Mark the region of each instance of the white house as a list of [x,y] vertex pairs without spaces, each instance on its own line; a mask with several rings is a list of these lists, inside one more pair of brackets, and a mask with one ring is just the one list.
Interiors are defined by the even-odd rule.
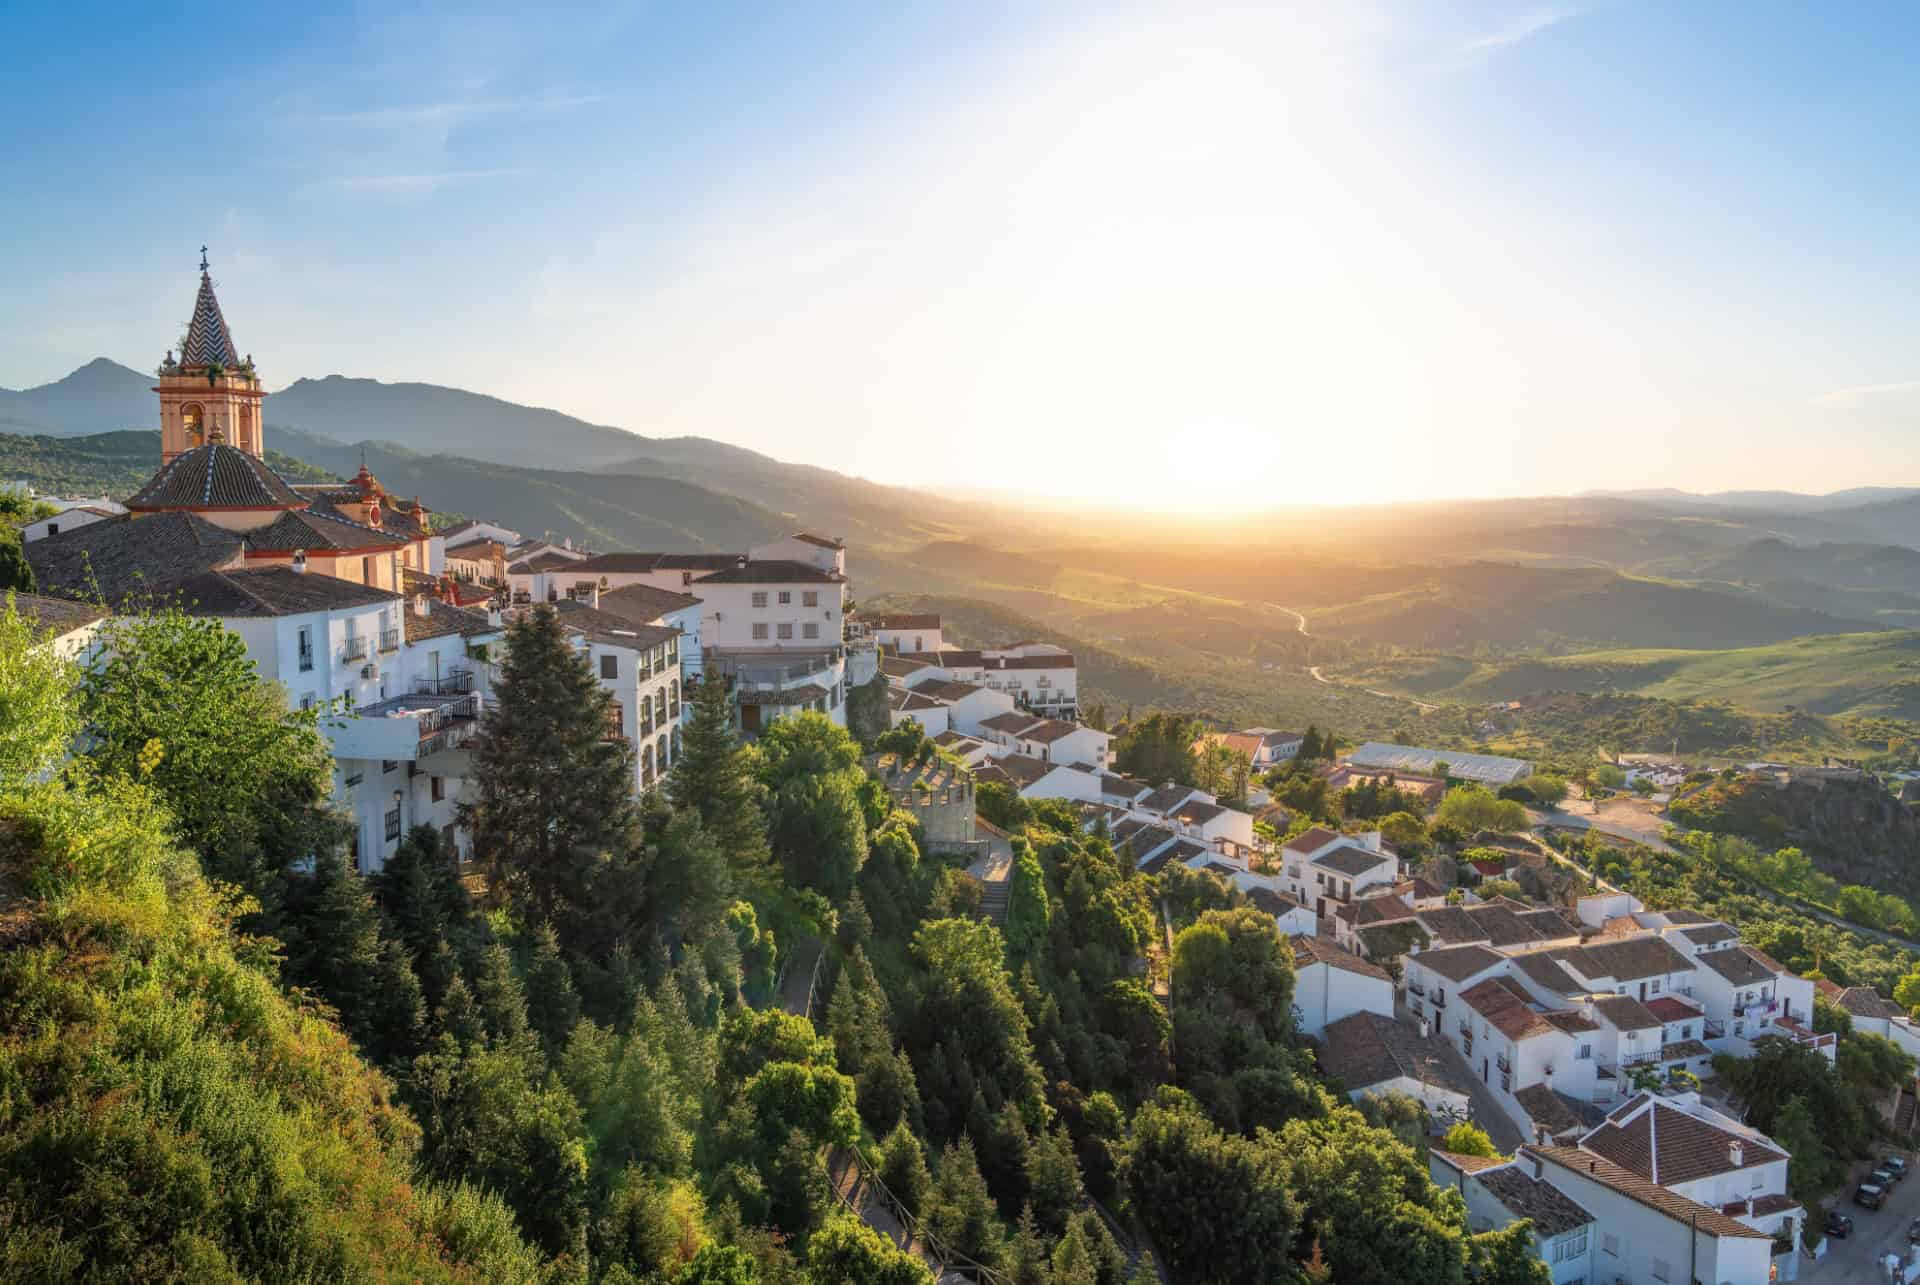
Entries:
[[627,740],[634,749],[635,792],[643,793],[662,783],[680,748],[683,694],[679,631],[663,625],[638,624],[575,600],[556,604],[562,624],[575,639],[599,684],[615,698],[609,733]]
[[976,769],[976,780],[982,783],[995,782],[1010,785],[1024,799],[1062,799],[1096,803],[1100,801],[1100,784],[1098,778],[1072,765],[1051,763],[1016,754],[1006,754],[990,760]]
[[517,531],[489,521],[468,518],[444,529],[439,533],[445,540],[449,551],[464,545],[480,541],[491,541],[511,549],[524,543],[524,537]]
[[646,585],[633,585],[599,594],[586,600],[591,606],[636,625],[656,625],[676,630],[680,634],[679,651],[683,685],[689,688],[699,680],[702,670],[704,639],[702,628],[704,604],[699,597]]
[[1819,1048],[1831,1063],[1836,1056],[1837,1038],[1817,1035],[1812,1032],[1814,983],[1798,977],[1761,952],[1749,946],[1737,945],[1730,948],[1704,951],[1697,956],[1697,996],[1710,1023],[1723,1028],[1728,1051],[1743,1056],[1751,1055],[1754,1039],[1772,1034]]
[[1772,1236],[1709,1206],[1680,1195],[1582,1147],[1523,1145],[1516,1161],[1533,1177],[1554,1187],[1596,1219],[1589,1247],[1593,1281],[1686,1281],[1690,1278],[1730,1285],[1766,1285],[1772,1277]]
[[83,662],[93,646],[100,624],[108,616],[104,610],[85,603],[24,593],[12,594],[0,593],[0,607],[11,600],[16,614],[33,624],[37,632],[44,635],[41,644],[63,659]]
[[889,653],[939,653],[944,647],[941,617],[936,614],[887,614],[856,619],[855,628],[863,631]]
[[[918,722],[925,734],[933,738],[961,734],[953,732],[950,725],[951,706],[929,695],[903,688],[889,687],[888,692],[890,711],[890,726],[897,727],[908,721]],[[986,743],[967,737],[982,748],[983,753],[991,749]]]
[[31,542],[66,531],[71,531],[98,521],[118,516],[126,512],[122,506],[108,501],[73,504],[50,516],[26,524],[21,530],[22,542]]
[[1587,1285],[1592,1279],[1591,1249],[1596,1226],[1594,1216],[1553,1185],[1533,1175],[1533,1166],[1504,1158],[1463,1155],[1429,1147],[1429,1177],[1438,1185],[1458,1189],[1467,1207],[1468,1226],[1475,1234],[1500,1229],[1524,1219],[1532,1225],[1535,1252],[1550,1268],[1555,1285]]
[[1295,968],[1294,1004],[1297,1030],[1321,1040],[1328,1025],[1356,1013],[1371,1013],[1391,1020],[1394,1014],[1394,986],[1386,971],[1316,936],[1310,927],[1305,933],[1289,933]]
[[998,715],[1012,713],[1012,698],[1002,692],[968,683],[925,677],[915,674],[907,689],[921,696],[941,702],[948,707],[948,724],[950,728],[995,744],[994,736],[985,729],[986,721]]
[[1468,1119],[1471,1090],[1424,1024],[1406,1023],[1364,1008],[1327,1023],[1322,1033],[1323,1047],[1318,1054],[1321,1067],[1329,1075],[1339,1078],[1352,1098],[1392,1093],[1404,1094],[1421,1101],[1439,1124]]

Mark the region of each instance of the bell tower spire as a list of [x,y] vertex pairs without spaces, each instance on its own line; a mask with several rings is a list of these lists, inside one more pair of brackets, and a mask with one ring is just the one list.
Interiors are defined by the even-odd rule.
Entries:
[[181,453],[218,440],[261,458],[264,452],[261,412],[265,394],[249,356],[241,358],[219,304],[209,272],[208,246],[202,245],[198,291],[177,359],[171,350],[159,373],[163,465]]

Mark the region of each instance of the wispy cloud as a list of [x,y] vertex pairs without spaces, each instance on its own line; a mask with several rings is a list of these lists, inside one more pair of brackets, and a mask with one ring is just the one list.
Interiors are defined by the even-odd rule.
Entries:
[[1920,380],[1853,386],[1832,391],[1811,398],[1809,404],[1817,407],[1830,408],[1856,408],[1868,401],[1887,395],[1920,392]]
[[477,117],[504,115],[526,115],[558,111],[598,104],[607,100],[607,95],[575,93],[483,98],[463,98],[416,104],[370,108],[347,112],[310,114],[303,118],[311,123],[376,128],[407,127],[449,127]]
[[1463,41],[1461,53],[1475,53],[1515,45],[1543,31],[1579,16],[1586,11],[1582,7],[1571,5],[1539,5],[1516,14],[1497,27]]
[[332,180],[328,185],[344,191],[375,194],[410,196],[428,194],[458,183],[482,180],[523,176],[529,171],[518,168],[495,168],[436,172],[354,176]]

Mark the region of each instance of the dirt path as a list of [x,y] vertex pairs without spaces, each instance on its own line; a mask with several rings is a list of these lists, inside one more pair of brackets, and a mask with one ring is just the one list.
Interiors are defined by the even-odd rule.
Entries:
[[[1321,666],[1313,665],[1306,670],[1316,682],[1332,687],[1354,688],[1366,694],[1385,699],[1404,701],[1413,705],[1424,715],[1438,711],[1440,706],[1397,693],[1365,688],[1341,680],[1331,679],[1324,675]],[[1264,606],[1291,616],[1295,619],[1297,632],[1304,637],[1313,638],[1307,627],[1307,619],[1303,612],[1267,601]]]

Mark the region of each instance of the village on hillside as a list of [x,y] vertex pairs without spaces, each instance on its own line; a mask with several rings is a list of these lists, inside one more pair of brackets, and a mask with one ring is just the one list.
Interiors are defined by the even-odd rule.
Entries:
[[[439,522],[428,497],[391,495],[365,466],[344,482],[287,482],[267,463],[261,375],[239,349],[203,268],[184,345],[159,368],[160,451],[152,478],[128,497],[37,497],[53,509],[22,532],[37,592],[12,599],[63,656],[89,658],[103,620],[160,602],[220,623],[242,640],[259,677],[319,716],[334,757],[333,798],[351,815],[351,863],[377,876],[416,827],[432,827],[460,862],[475,856],[466,822],[476,738],[495,701],[508,630],[523,614],[552,612],[581,663],[612,699],[605,735],[630,745],[634,795],[661,790],[680,755],[696,692],[720,684],[736,735],[748,741],[805,712],[851,730],[870,751],[865,767],[919,827],[924,847],[959,859],[980,886],[980,913],[1005,920],[1016,830],[1036,812],[1065,821],[1168,889],[1258,910],[1292,953],[1294,1028],[1313,1043],[1320,1075],[1355,1101],[1400,1094],[1425,1107],[1432,1181],[1459,1191],[1478,1230],[1530,1220],[1535,1250],[1558,1282],[1796,1280],[1810,1220],[1842,1236],[1846,1219],[1796,1197],[1789,1145],[1756,1129],[1717,1063],[1784,1045],[1834,1063],[1839,1039],[1815,1011],[1818,1005],[1920,1057],[1920,1024],[1873,989],[1802,976],[1744,940],[1741,925],[1608,886],[1533,834],[1534,764],[1517,758],[1373,741],[1343,748],[1317,729],[1197,728],[1173,753],[1205,768],[1205,785],[1131,764],[1135,725],[1088,721],[1072,652],[1033,638],[960,646],[937,615],[862,610],[852,597],[860,550],[807,530],[736,552],[597,550],[479,518]],[[1390,804],[1369,821],[1332,824],[1285,800],[1282,785],[1331,797],[1359,790]],[[1880,1104],[1889,1137],[1912,1137],[1917,1085],[1909,1078]],[[1670,792],[1685,769],[1658,762],[1625,764],[1621,781]],[[1438,1141],[1469,1122],[1491,1139],[1492,1155],[1453,1152]],[[1478,818],[1445,846],[1431,841],[1454,814]],[[1162,896],[1165,935],[1179,925]]]

